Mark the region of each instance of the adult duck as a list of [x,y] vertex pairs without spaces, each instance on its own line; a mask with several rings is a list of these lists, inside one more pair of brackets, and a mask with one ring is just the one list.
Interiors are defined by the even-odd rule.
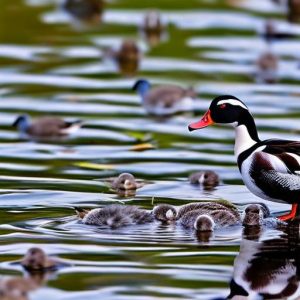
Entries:
[[200,121],[189,125],[190,131],[206,127],[215,123],[226,124],[231,124],[235,129],[235,143],[234,152],[242,178],[245,184],[252,193],[259,197],[270,201],[287,203],[292,204],[292,208],[289,213],[279,217],[280,220],[285,221],[293,219],[299,212],[298,206],[300,199],[300,142],[288,140],[272,139],[261,141],[259,138],[254,120],[247,106],[240,100],[234,96],[224,95],[215,98],[210,105],[209,109]]
[[32,122],[28,115],[24,114],[17,117],[12,126],[17,127],[20,133],[24,135],[24,134],[35,137],[44,138],[55,137],[67,135],[79,129],[82,124],[81,120],[70,121],[66,121],[60,118],[56,117],[42,117],[33,121]]
[[179,86],[173,85],[163,85],[156,87],[152,88],[150,82],[144,79],[140,79],[134,84],[133,89],[141,96],[142,104],[148,114],[158,116],[165,116],[174,114],[180,112],[185,111],[189,111],[193,110],[193,99],[197,96],[193,88],[188,88],[186,89]]

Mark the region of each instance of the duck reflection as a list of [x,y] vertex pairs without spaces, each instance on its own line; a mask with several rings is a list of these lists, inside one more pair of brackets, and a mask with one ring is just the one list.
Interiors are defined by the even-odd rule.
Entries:
[[280,228],[283,230],[278,237],[264,240],[263,237],[267,231],[258,226],[249,227],[244,231],[239,253],[234,262],[234,267],[233,278],[230,283],[230,294],[227,299],[241,300],[244,299],[285,299],[292,296],[295,300],[295,297],[300,295],[299,286],[300,255],[299,238],[299,221],[289,225],[285,228]]

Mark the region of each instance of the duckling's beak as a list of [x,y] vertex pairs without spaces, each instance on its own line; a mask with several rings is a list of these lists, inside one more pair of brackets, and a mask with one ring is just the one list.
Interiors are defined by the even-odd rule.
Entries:
[[191,131],[203,128],[208,126],[214,124],[214,121],[212,120],[210,111],[209,109],[201,119],[199,122],[193,123],[188,126],[189,131]]
[[136,189],[136,184],[130,180],[126,179],[124,183],[124,185],[125,189],[129,189],[128,190],[132,189]]

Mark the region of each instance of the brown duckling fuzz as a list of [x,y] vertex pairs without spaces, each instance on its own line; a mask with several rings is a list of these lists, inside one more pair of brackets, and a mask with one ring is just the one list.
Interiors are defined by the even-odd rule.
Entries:
[[23,258],[20,262],[21,264],[26,270],[31,271],[47,271],[56,269],[60,266],[66,265],[66,264],[54,258],[47,256],[47,255],[42,249],[37,247],[34,247],[29,249]]

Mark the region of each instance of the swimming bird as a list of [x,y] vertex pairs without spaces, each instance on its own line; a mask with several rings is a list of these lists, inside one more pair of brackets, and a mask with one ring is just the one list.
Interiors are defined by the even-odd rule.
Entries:
[[156,206],[155,206],[152,212],[153,212],[154,218],[157,220],[164,222],[168,222],[175,221],[177,217],[177,212],[176,208],[172,205],[166,204],[160,204]]
[[75,208],[77,214],[84,224],[92,225],[105,226],[114,229],[130,225],[150,223],[154,220],[152,212],[142,209],[136,206],[126,205],[112,204],[101,208],[97,208],[90,211],[85,210],[83,211],[79,208]]
[[82,120],[76,120],[72,122],[68,121],[55,117],[44,117],[37,119],[32,122],[28,115],[23,114],[17,117],[12,126],[17,127],[17,128],[21,134],[26,134],[33,137],[37,137],[42,138],[63,136],[67,135],[79,129],[82,124]]
[[270,212],[267,206],[263,204],[257,204],[256,203],[248,205],[244,211],[244,215],[242,219],[242,224],[245,226],[259,226],[263,225],[263,221],[264,219],[269,217],[270,216]]
[[122,42],[118,50],[111,49],[107,51],[107,56],[114,60],[117,65],[120,72],[122,74],[126,76],[131,76],[135,75],[139,68],[140,60],[142,56],[139,47],[135,41],[133,40],[127,39],[123,41]]
[[206,189],[211,189],[219,184],[219,178],[218,174],[213,171],[207,170],[203,171],[196,172],[190,175],[189,178],[190,183],[194,185],[198,185],[202,186]]
[[298,204],[300,200],[300,142],[296,141],[275,139],[271,139],[263,141],[259,139],[254,119],[245,103],[233,96],[229,95],[224,95],[215,98],[211,103],[209,109],[200,121],[189,125],[190,131],[206,127],[215,123],[224,124],[231,124],[235,129],[235,143],[234,152],[242,178],[245,184],[252,193],[259,197],[271,201],[293,204],[290,213],[278,217],[283,221],[292,219],[299,214]]
[[60,266],[65,265],[65,263],[63,263],[54,258],[47,256],[47,254],[40,248],[34,247],[29,249],[23,258],[20,263],[26,270],[31,271],[43,271],[52,270],[57,268]]
[[97,22],[101,21],[101,18],[104,6],[104,2],[101,0],[65,0],[63,4],[63,9],[65,9],[69,14],[78,19],[85,22]]
[[140,79],[134,84],[133,89],[141,96],[142,104],[148,114],[158,116],[165,116],[174,114],[180,112],[185,111],[189,111],[193,110],[193,100],[196,96],[195,92],[192,87],[187,89],[174,85],[162,85],[157,87],[151,88],[151,84],[146,79]]
[[267,52],[262,53],[258,58],[256,62],[256,75],[257,79],[259,82],[270,83],[276,83],[278,80],[278,64],[279,66],[278,60],[279,60],[277,56],[268,50]]
[[218,202],[212,201],[208,202],[199,202],[191,203],[175,208],[174,206],[167,204],[161,204],[157,206],[153,209],[154,218],[161,221],[168,222],[179,220],[180,224],[187,228],[194,229],[198,231],[213,231],[214,227],[218,228],[232,225],[240,223],[240,215],[236,207],[230,203],[226,201],[220,201]]
[[155,46],[160,42],[161,38],[162,35],[165,29],[165,27],[162,22],[161,17],[158,11],[152,10],[146,13],[144,17],[143,25],[141,27],[146,39],[151,46]]
[[113,179],[112,186],[113,189],[118,190],[135,190],[142,185],[139,184],[141,183],[138,183],[133,175],[129,173],[121,173],[118,177]]

